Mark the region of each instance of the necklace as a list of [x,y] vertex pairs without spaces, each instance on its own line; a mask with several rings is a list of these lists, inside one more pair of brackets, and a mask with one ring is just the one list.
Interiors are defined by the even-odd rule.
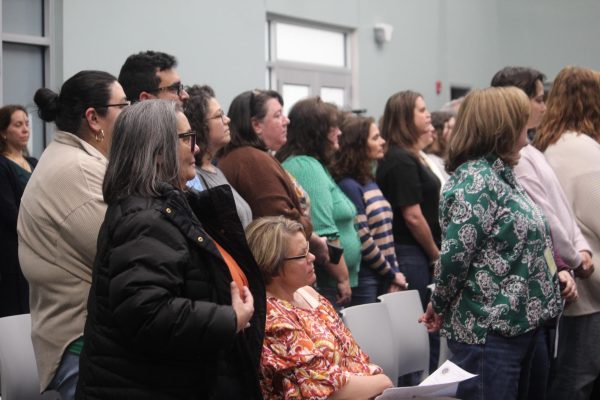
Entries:
[[20,157],[16,157],[12,155],[5,154],[6,157],[13,162],[18,165],[25,170],[29,172],[31,172],[31,168],[29,164],[25,158],[21,155]]

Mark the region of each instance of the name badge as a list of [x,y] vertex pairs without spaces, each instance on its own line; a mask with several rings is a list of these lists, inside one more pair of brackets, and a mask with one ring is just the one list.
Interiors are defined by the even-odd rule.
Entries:
[[554,276],[557,272],[557,268],[552,252],[550,248],[546,247],[544,251],[544,256],[549,270],[551,275]]

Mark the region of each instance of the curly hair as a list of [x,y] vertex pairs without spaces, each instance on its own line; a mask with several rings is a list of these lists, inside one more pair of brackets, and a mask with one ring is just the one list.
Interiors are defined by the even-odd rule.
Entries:
[[306,155],[314,157],[328,168],[334,156],[329,150],[327,143],[327,137],[330,129],[337,127],[340,119],[339,110],[334,104],[325,102],[319,97],[312,97],[297,102],[292,108],[289,113],[290,124],[288,126],[287,142],[282,147],[275,155],[281,163],[289,157],[296,155]]
[[545,151],[548,146],[557,142],[564,132],[570,131],[579,132],[586,134],[598,142],[600,141],[600,76],[598,72],[590,69],[574,66],[569,66],[562,69],[556,77],[548,96],[546,113],[532,144],[541,151]]
[[183,111],[189,122],[192,130],[197,133],[197,143],[200,150],[195,156],[197,165],[201,165],[203,157],[207,153],[209,141],[209,128],[207,119],[209,111],[209,100],[215,97],[215,92],[210,86],[204,85],[194,85],[186,89],[190,97],[183,103]]
[[339,141],[340,149],[336,154],[331,169],[332,174],[335,180],[338,181],[349,176],[364,185],[374,178],[372,169],[373,161],[368,158],[368,150],[367,146],[371,126],[375,123],[374,118],[362,116],[346,115],[343,119],[340,127],[342,134]]

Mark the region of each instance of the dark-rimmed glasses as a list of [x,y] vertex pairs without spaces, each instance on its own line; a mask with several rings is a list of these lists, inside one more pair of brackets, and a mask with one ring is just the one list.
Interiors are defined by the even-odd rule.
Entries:
[[190,148],[192,153],[194,153],[196,145],[197,139],[197,133],[194,131],[190,130],[190,131],[178,134],[178,139],[182,140],[185,144],[190,144]]
[[165,87],[160,87],[152,90],[148,90],[149,93],[156,93],[164,91],[173,92],[174,92],[178,95],[176,96],[180,96],[180,93],[184,90],[184,86],[181,82],[177,82]]
[[93,108],[103,108],[114,107],[118,107],[121,109],[131,105],[131,101],[126,101],[122,103],[107,104],[103,105],[99,105],[91,106]]
[[304,259],[307,261],[308,261],[308,257],[310,250],[310,249],[307,245],[307,248],[305,254],[301,255],[288,257],[285,257],[282,259],[286,261],[291,260],[299,260]]

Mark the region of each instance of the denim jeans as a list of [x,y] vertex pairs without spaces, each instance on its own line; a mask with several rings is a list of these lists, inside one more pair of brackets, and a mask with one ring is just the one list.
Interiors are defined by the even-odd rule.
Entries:
[[461,399],[478,400],[517,400],[519,380],[522,368],[529,368],[535,345],[535,330],[515,337],[510,338],[492,334],[487,334],[486,343],[481,345],[475,344],[467,344],[448,339],[448,347],[453,354],[451,361],[460,367],[478,376],[459,383],[456,397]]
[[[404,274],[409,285],[409,289],[413,289],[418,290],[424,311],[426,309],[430,294],[427,286],[432,282],[432,278],[429,267],[429,261],[426,255],[420,246],[416,245],[408,245],[396,244],[395,249],[400,271]],[[430,370],[433,371],[437,368],[439,357],[439,333],[430,334]]]
[[581,316],[563,316],[559,323],[559,334],[558,353],[553,366],[548,394],[549,399],[585,400],[590,399],[594,383],[600,377],[600,340],[598,340],[598,332],[600,332],[600,312]]
[[547,396],[548,382],[550,368],[551,350],[553,346],[551,346],[551,338],[554,336],[550,333],[553,328],[543,327],[536,332],[534,339],[535,345],[531,362],[530,368],[522,368],[519,384],[519,400],[546,400]]
[[79,355],[66,351],[63,355],[61,362],[54,376],[47,389],[50,390],[54,390],[60,393],[62,400],[72,400],[75,398],[75,394],[79,373]]
[[416,245],[408,245],[396,244],[395,249],[400,271],[404,274],[409,285],[409,289],[413,289],[418,290],[424,310],[426,308],[429,296],[429,290],[427,287],[431,282],[431,275],[429,269],[429,262],[426,255],[420,246]]
[[358,278],[358,286],[352,289],[352,293],[351,306],[363,304],[374,303],[378,301],[377,296],[387,292],[388,282],[384,277],[371,270],[363,270],[361,266]]

